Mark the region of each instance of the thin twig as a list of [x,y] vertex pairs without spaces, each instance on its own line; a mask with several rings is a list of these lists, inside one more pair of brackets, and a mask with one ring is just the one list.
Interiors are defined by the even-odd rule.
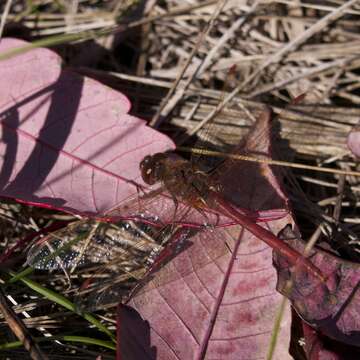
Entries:
[[35,360],[47,360],[48,358],[40,349],[36,342],[32,338],[32,337],[22,321],[16,314],[9,305],[6,298],[2,288],[0,286],[0,309],[8,325],[17,338],[21,341],[25,348],[29,353],[30,357]]
[[339,222],[342,206],[342,201],[344,193],[344,189],[346,176],[344,175],[340,175],[338,182],[337,194],[336,201],[333,213],[333,217],[334,219],[337,223]]

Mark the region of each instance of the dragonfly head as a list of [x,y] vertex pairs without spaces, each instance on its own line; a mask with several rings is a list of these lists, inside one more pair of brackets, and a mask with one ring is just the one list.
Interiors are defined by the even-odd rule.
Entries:
[[165,172],[166,171],[165,164],[167,157],[166,153],[155,153],[157,154],[145,156],[143,160],[141,161],[140,166],[141,175],[144,182],[149,185],[152,185],[162,180]]

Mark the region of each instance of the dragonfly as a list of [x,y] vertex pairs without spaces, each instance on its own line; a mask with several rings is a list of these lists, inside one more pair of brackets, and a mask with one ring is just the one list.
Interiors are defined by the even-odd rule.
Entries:
[[[65,228],[50,234],[38,240],[28,251],[28,264],[38,269],[47,270],[64,270],[70,281],[74,281],[73,272],[83,282],[78,290],[78,297],[86,300],[86,307],[96,308],[118,303],[123,294],[134,294],[133,289],[151,280],[152,285],[159,286],[180,278],[234,251],[227,235],[228,229],[234,225],[241,225],[254,235],[268,244],[279,254],[285,257],[292,266],[300,266],[312,276],[321,281],[325,281],[323,274],[311,262],[259,224],[283,217],[287,214],[285,200],[278,196],[279,209],[264,211],[253,209],[240,208],[231,198],[233,189],[228,192],[224,184],[226,176],[232,176],[233,160],[226,161],[213,172],[204,171],[194,162],[182,159],[173,153],[165,152],[146,156],[139,164],[140,175],[150,189],[107,213],[100,219],[86,219],[75,222]],[[186,250],[190,250],[191,265],[171,270],[171,262]],[[261,116],[263,125],[268,123],[271,113],[266,109]],[[256,136],[250,138],[255,143],[260,140]],[[241,192],[246,196],[247,190],[245,185]],[[269,185],[269,193],[275,193]],[[261,135],[264,130],[258,130]]]
[[[306,269],[323,282],[325,280],[320,270],[315,267],[310,261],[306,261],[299,253],[280,240],[272,233],[260,226],[246,214],[243,210],[239,210],[223,197],[220,183],[214,182],[206,173],[202,171],[192,163],[182,160],[178,160],[170,153],[158,153],[144,158],[140,164],[141,173],[144,182],[150,185],[157,183],[162,183],[174,200],[176,208],[178,202],[177,197],[200,212],[209,208],[219,215],[222,214],[236,223],[241,225],[254,235],[262,240],[284,257],[294,266],[303,260]],[[262,116],[270,117],[271,115],[269,111],[265,110]]]

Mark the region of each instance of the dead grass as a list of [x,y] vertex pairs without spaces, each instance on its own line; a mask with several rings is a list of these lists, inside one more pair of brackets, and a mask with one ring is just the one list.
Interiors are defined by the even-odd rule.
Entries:
[[[132,113],[148,120],[150,124],[169,134],[180,144],[190,146],[199,138],[224,153],[242,138],[251,126],[264,105],[270,106],[279,117],[278,134],[283,140],[278,156],[298,163],[360,171],[357,161],[350,153],[346,145],[347,134],[360,119],[360,94],[359,90],[360,68],[360,6],[358,1],[253,1],[251,6],[245,1],[193,1],[188,6],[181,0],[149,1],[144,4],[140,1],[115,2],[91,1],[72,2],[62,1],[51,2],[43,0],[29,2],[13,0],[3,5],[0,34],[33,40],[84,32],[84,39],[79,38],[56,46],[55,50],[65,59],[67,65],[86,75],[94,77],[128,95],[133,103]],[[304,238],[328,242],[343,256],[358,261],[359,244],[358,237],[360,228],[357,216],[360,189],[359,177],[316,173],[304,170],[287,171],[287,184]],[[51,222],[60,215],[3,201],[0,219],[3,249],[15,243],[32,229],[36,230]],[[12,295],[17,298],[16,313],[32,314],[25,322],[28,328],[35,328],[40,338],[47,332],[53,335],[66,331],[67,322],[74,314],[57,308],[50,316],[40,310],[54,307],[52,303],[37,296],[28,297],[27,291],[14,287]],[[71,296],[76,289],[65,289],[69,282],[64,275],[54,274],[47,276],[41,274],[36,278],[39,282]],[[14,340],[2,319],[0,330],[5,342]],[[104,324],[114,328],[113,312],[102,312]],[[306,94],[305,99],[298,105],[286,105],[299,94]],[[89,356],[88,349],[73,347],[76,352],[81,351],[84,359]],[[12,360],[24,355],[21,350],[12,350]],[[58,357],[69,357],[69,345]],[[88,324],[79,316],[79,327]],[[98,34],[107,29],[110,29],[105,37]]]

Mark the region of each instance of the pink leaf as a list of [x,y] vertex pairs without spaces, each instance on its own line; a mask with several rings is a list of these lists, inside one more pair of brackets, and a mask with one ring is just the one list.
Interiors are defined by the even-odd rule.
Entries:
[[360,157],[360,127],[358,124],[356,127],[355,125],[353,129],[349,134],[347,139],[347,143],[348,147],[355,156]]
[[[267,245],[239,226],[225,227],[199,233],[190,239],[192,245],[157,272],[154,279],[129,302],[150,325],[151,346],[155,346],[157,350],[157,359],[192,359],[196,358],[233,359],[266,358],[275,319],[282,298],[274,289],[276,281],[276,273],[272,266],[272,251]],[[265,166],[259,166],[248,164],[234,165],[228,171],[222,172],[223,185],[229,189],[228,196],[232,193],[242,205],[253,210],[278,208],[281,203],[284,207],[284,196],[270,169]],[[245,150],[269,153],[269,143],[264,134],[268,135],[270,117],[266,115],[262,117],[245,145]],[[282,321],[274,359],[289,359],[288,353],[290,330],[290,312],[287,306]],[[268,222],[264,226],[276,234],[287,224],[294,224],[292,219],[289,215],[279,220]],[[219,257],[211,255],[216,252],[220,242],[225,241],[231,250]],[[194,263],[199,262],[200,257],[212,259],[200,268],[194,268]],[[170,282],[161,280],[176,272],[183,275]]]
[[[360,293],[358,290],[360,282],[360,265],[349,261],[343,260],[331,254],[320,249],[314,249],[309,257],[313,263],[320,269],[327,280],[326,283],[320,282],[305,272],[300,268],[290,269],[286,260],[276,256],[275,262],[279,275],[278,290],[291,300],[294,307],[301,317],[313,327],[332,339],[351,345],[357,346],[360,342]],[[296,238],[293,238],[285,241],[291,246],[301,252],[304,250],[304,244]],[[291,280],[292,286],[288,287]]]
[[[2,84],[0,91],[1,127],[1,136],[0,151],[1,155],[0,195],[21,201],[87,215],[102,214],[138,192],[136,184],[144,185],[140,178],[139,163],[145,155],[173,148],[173,143],[165,136],[146,126],[144,121],[128,114],[130,107],[128,99],[122,94],[91,79],[66,70],[61,71],[61,59],[52,51],[45,49],[36,49],[1,62],[0,73]],[[3,39],[0,44],[0,52],[23,45],[23,41],[12,39]]]

